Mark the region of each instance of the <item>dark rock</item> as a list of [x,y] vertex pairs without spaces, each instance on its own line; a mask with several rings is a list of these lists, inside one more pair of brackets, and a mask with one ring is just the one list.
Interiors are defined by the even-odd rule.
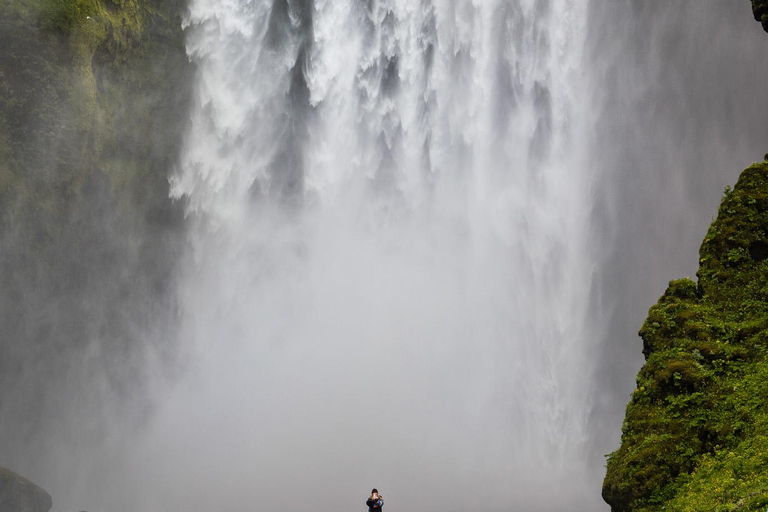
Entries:
[[761,23],[765,31],[768,32],[768,0],[752,0],[752,8],[755,20]]
[[44,490],[30,481],[5,468],[0,467],[0,511],[7,512],[48,512],[52,505],[52,500],[50,495]]

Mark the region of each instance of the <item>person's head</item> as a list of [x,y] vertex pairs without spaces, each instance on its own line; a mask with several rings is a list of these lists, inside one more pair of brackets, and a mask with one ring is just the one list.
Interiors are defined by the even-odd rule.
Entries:
[[378,496],[378,490],[375,488],[373,488],[371,492],[371,496],[374,497],[374,496]]

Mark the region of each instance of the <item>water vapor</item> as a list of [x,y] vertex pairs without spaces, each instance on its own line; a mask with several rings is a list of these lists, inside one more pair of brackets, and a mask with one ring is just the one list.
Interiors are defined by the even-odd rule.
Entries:
[[[766,101],[756,93],[768,78],[763,50],[768,41],[746,6],[694,2],[538,0],[377,0],[256,0],[244,2],[191,0],[185,22],[187,53],[195,68],[189,130],[170,179],[169,205],[184,209],[183,251],[148,247],[143,236],[114,236],[125,225],[89,209],[66,239],[87,247],[118,246],[122,252],[98,261],[93,276],[103,288],[78,288],[66,309],[61,295],[46,296],[47,286],[24,303],[38,313],[22,319],[13,332],[16,339],[45,339],[27,330],[46,315],[65,326],[59,339],[66,370],[50,372],[57,389],[7,378],[14,392],[2,393],[0,463],[24,471],[53,494],[55,511],[100,510],[111,512],[361,510],[372,486],[383,492],[387,510],[524,510],[532,512],[608,510],[600,498],[604,454],[618,447],[622,417],[642,356],[636,330],[668,280],[694,273],[697,250],[724,186],[767,149]],[[108,376],[114,367],[134,364],[121,382],[132,403],[122,409],[114,391],[80,396],[92,380],[81,368]],[[1,344],[29,379],[44,379],[50,365],[38,366],[34,345]],[[107,343],[115,309],[104,304],[125,305],[118,320],[137,329],[119,339],[137,343]],[[22,264],[3,255],[3,268],[33,273],[46,262]],[[99,436],[48,437],[63,422],[65,432],[88,431],[90,418]],[[65,348],[86,329],[92,352]],[[47,406],[36,416],[26,404],[38,395],[62,408]],[[154,278],[171,260],[173,268],[158,296]],[[4,324],[11,324],[13,296],[3,295]],[[145,302],[125,291],[134,278]],[[179,223],[163,228],[180,235]]]

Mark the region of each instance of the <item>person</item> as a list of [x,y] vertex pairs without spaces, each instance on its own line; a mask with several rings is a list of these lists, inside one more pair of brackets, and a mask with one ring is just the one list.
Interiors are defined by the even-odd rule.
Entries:
[[383,508],[383,496],[381,496],[376,488],[373,488],[370,496],[366,502],[366,504],[369,508],[369,512],[382,512]]

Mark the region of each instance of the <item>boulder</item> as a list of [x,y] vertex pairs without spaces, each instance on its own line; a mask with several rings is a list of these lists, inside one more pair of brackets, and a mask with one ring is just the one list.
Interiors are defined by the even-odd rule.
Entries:
[[0,511],[9,512],[48,512],[52,505],[52,498],[46,491],[30,481],[5,468],[0,467]]

